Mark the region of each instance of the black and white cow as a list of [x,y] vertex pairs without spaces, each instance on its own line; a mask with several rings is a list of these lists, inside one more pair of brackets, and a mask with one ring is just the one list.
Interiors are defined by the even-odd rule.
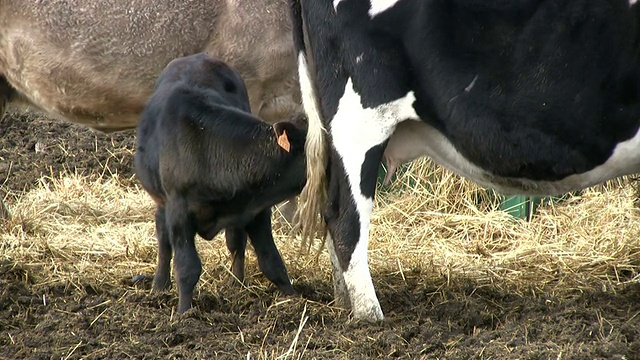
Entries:
[[226,64],[203,53],[172,60],[158,78],[154,92],[142,113],[138,126],[135,162],[136,175],[144,188],[158,205],[155,216],[158,242],[158,266],[152,287],[157,291],[166,290],[170,285],[170,264],[173,252],[175,274],[179,292],[178,312],[182,313],[191,307],[193,291],[201,272],[201,262],[193,243],[196,233],[208,241],[225,228],[227,246],[233,257],[232,273],[241,281],[244,276],[244,251],[248,235],[255,250],[261,271],[285,294],[295,293],[273,239],[271,229],[271,206],[300,192],[305,182],[304,132],[292,123],[282,121],[270,126],[251,114],[246,88],[240,76]]
[[[624,0],[291,0],[295,42],[298,50],[299,72],[303,101],[309,120],[306,149],[308,173],[302,201],[324,204],[323,213],[328,231],[328,247],[334,269],[334,290],[338,302],[351,308],[356,318],[374,321],[384,319],[368,269],[367,248],[377,169],[390,138],[392,144],[401,144],[406,131],[393,134],[398,124],[407,121],[418,123],[419,130],[407,132],[421,147],[415,155],[398,153],[399,149],[386,149],[398,158],[427,155],[461,175],[506,194],[558,194],[584,188],[612,178],[640,171],[640,27],[639,6]],[[308,235],[318,208],[302,218]],[[326,202],[317,200],[326,191]]]

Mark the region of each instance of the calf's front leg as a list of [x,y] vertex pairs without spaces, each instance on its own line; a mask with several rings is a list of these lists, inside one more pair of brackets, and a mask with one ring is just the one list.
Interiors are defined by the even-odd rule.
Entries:
[[296,293],[291,283],[284,263],[273,239],[271,223],[271,209],[268,208],[257,214],[253,220],[246,225],[245,229],[255,250],[260,269],[270,281],[274,283],[283,294],[288,295],[292,295]]

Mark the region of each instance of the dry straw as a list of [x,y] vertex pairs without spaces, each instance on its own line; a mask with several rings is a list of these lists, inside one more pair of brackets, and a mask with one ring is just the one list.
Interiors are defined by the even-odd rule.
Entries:
[[[427,282],[433,278],[462,278],[524,292],[536,287],[560,291],[636,281],[640,263],[640,229],[636,204],[636,184],[627,178],[586,190],[563,201],[542,206],[530,222],[518,220],[499,210],[493,194],[423,159],[416,162],[387,190],[379,194],[374,210],[370,237],[369,260],[376,287],[398,288],[405,281]],[[71,174],[66,174],[56,178],[43,178],[37,189],[7,198],[14,217],[2,225],[0,245],[0,261],[28,268],[35,284],[44,284],[60,281],[77,286],[90,282],[116,284],[139,273],[152,273],[155,269],[154,204],[141,188],[124,186],[114,174],[94,180]],[[299,256],[299,243],[289,236],[290,226],[276,226],[276,241],[294,281],[330,281],[330,266],[324,250],[318,264],[313,261],[314,255]],[[214,291],[228,283],[230,260],[223,241],[219,237],[211,242],[196,240],[205,267],[198,287]],[[257,265],[250,265],[248,276],[258,275]],[[247,265],[256,263],[249,251]]]

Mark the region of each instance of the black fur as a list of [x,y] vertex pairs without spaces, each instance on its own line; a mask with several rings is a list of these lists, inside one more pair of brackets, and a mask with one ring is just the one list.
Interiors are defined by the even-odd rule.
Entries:
[[[458,1],[432,0],[413,5],[413,14],[402,31],[401,38],[422,95],[418,100],[435,111],[435,116],[429,117],[463,155],[480,167],[496,175],[537,180],[559,180],[573,174],[586,172],[603,163],[609,158],[617,144],[630,138],[637,132],[640,118],[640,72],[637,54],[638,21],[637,12],[629,10],[627,0],[503,1]],[[477,81],[471,91],[462,91],[475,77]]]
[[[245,85],[237,73],[225,64],[205,54],[197,54],[175,60],[169,64],[157,80],[156,89],[143,112],[138,127],[137,151],[135,157],[136,174],[142,185],[158,205],[156,217],[159,250],[158,267],[154,281],[154,290],[164,290],[170,285],[169,266],[173,250],[174,266],[179,292],[178,313],[191,308],[193,289],[200,276],[201,264],[193,242],[196,233],[206,239],[212,239],[221,229],[226,229],[227,246],[233,257],[233,273],[242,281],[244,274],[244,252],[248,235],[256,251],[261,271],[286,294],[294,293],[283,262],[274,243],[271,231],[271,206],[299,193],[305,183],[304,132],[291,123],[283,122],[272,127],[251,115]],[[276,129],[285,129],[291,147],[288,153],[276,143]]]

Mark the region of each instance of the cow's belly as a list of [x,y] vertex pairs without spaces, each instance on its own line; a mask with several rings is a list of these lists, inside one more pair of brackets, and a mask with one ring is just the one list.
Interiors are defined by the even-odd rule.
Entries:
[[[434,161],[458,174],[475,182],[482,186],[494,189],[502,194],[556,195],[585,188],[619,176],[640,172],[640,131],[632,138],[617,145],[613,153],[606,162],[586,172],[571,175],[559,180],[548,181],[514,177],[505,177],[497,176],[476,165],[463,156],[449,140],[439,131],[426,123],[419,121],[411,125],[411,131],[402,131],[403,123],[399,124],[389,143],[392,148],[388,148],[386,152],[395,152],[402,161],[410,160],[418,154],[431,157]],[[402,158],[403,154],[398,152],[406,151],[408,158]]]
[[132,129],[136,127],[147,97],[133,97],[118,103],[117,99],[123,99],[119,96],[114,96],[111,101],[104,102],[102,106],[86,106],[91,102],[83,102],[80,98],[75,98],[68,101],[64,98],[41,96],[42,92],[38,91],[32,92],[22,90],[20,84],[11,83],[18,89],[19,97],[12,99],[9,109],[36,111],[47,117],[65,121],[69,121],[87,126],[93,129],[108,133],[116,131]]
[[[153,89],[155,78],[172,57],[164,53],[162,57],[142,59],[141,70],[134,76],[123,77],[107,71],[103,72],[88,68],[83,68],[75,58],[57,58],[55,66],[38,63],[48,60],[35,56],[29,58],[30,63],[23,59],[18,59],[17,63],[8,65],[4,70],[0,69],[0,73],[20,95],[18,105],[28,105],[44,111],[47,115],[85,125],[105,132],[134,128],[137,124],[139,116]],[[293,71],[289,79],[267,82],[260,79],[247,81],[252,110],[255,114],[268,123],[274,123],[288,118],[293,114],[301,110],[297,84]],[[195,53],[201,50],[197,49],[184,52]],[[57,69],[52,73],[51,67]]]
[[[171,60],[167,53],[166,59],[142,59],[138,63],[141,69],[134,74],[125,70],[123,65],[107,68],[89,66],[91,59],[88,55],[82,54],[78,55],[68,54],[62,49],[35,42],[28,46],[14,47],[28,40],[13,36],[9,48],[1,48],[0,75],[4,76],[9,84],[20,96],[16,98],[18,106],[25,104],[44,111],[47,115],[81,124],[103,131],[112,131],[136,127],[140,113],[152,91],[155,79],[164,66],[163,60],[167,62]],[[133,59],[118,59],[124,63]],[[13,56],[2,56],[10,53]]]

